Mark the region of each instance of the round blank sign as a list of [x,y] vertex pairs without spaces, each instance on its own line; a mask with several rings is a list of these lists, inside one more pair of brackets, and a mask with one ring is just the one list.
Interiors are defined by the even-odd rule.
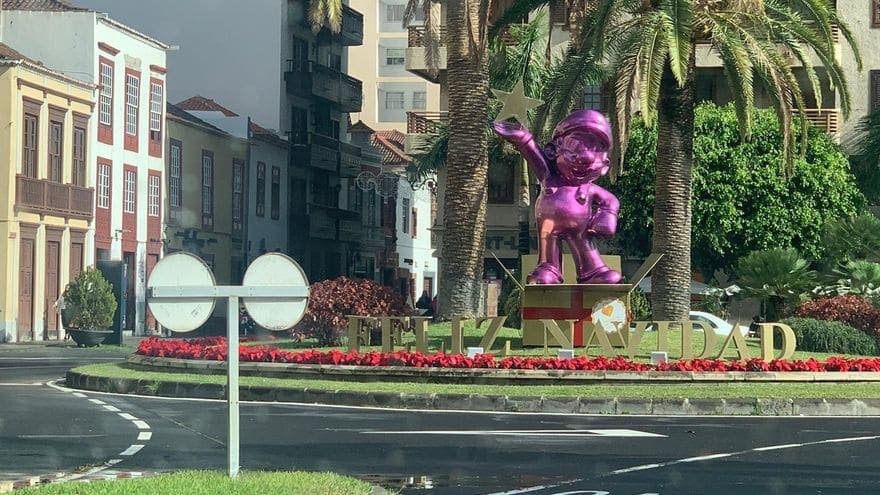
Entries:
[[[244,276],[242,286],[249,287],[293,286],[308,288],[309,284],[306,275],[299,265],[291,258],[283,254],[274,252],[262,255],[251,263]],[[304,297],[293,300],[289,299],[257,298],[243,298],[244,305],[253,320],[260,326],[269,330],[279,331],[289,329],[299,322],[307,309],[308,297]]]
[[[155,266],[149,278],[147,285],[148,290],[154,287],[184,287],[189,286],[212,287],[216,284],[214,277],[208,265],[202,260],[193,254],[185,252],[178,252],[165,257]],[[149,307],[157,321],[163,326],[175,332],[187,332],[197,329],[209,319],[213,311],[215,303],[214,298],[177,298],[171,299],[150,297],[149,302]]]

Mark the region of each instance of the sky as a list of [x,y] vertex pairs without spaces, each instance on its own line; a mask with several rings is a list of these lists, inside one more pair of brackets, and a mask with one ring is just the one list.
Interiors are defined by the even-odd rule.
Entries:
[[176,45],[180,48],[167,54],[167,89],[169,102],[176,103],[197,94],[210,98],[241,115],[247,115],[265,127],[279,129],[279,102],[282,80],[280,47],[283,0],[73,0],[74,4],[109,14],[112,18],[170,45]]

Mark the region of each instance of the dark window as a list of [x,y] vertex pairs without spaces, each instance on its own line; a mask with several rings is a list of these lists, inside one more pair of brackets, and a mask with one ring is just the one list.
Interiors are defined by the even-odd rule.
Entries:
[[308,128],[307,111],[304,109],[292,107],[292,128],[291,126],[292,140],[292,144],[308,144]]
[[37,178],[38,154],[38,143],[39,107],[35,105],[30,105],[26,103],[23,124],[23,136],[22,171],[23,175],[33,178]]
[[73,132],[73,160],[72,181],[75,186],[85,187],[86,183],[86,130],[85,126],[80,126],[75,121],[75,126]]
[[52,120],[49,126],[49,159],[48,180],[61,183],[63,179],[62,153],[63,147],[63,126],[62,122]]
[[403,233],[409,233],[410,209],[410,202],[409,198],[401,198],[401,208],[402,230]]
[[508,163],[500,162],[490,161],[489,168],[488,201],[489,204],[512,204],[514,200],[515,167]]
[[872,13],[871,28],[880,28],[880,0],[872,0]]
[[870,110],[874,110],[880,107],[880,70],[870,70]]
[[601,86],[597,85],[587,85],[585,89],[583,108],[601,111],[602,109],[602,97]]
[[212,229],[214,224],[214,214],[213,216],[214,198],[213,186],[214,158],[213,153],[209,151],[203,150],[202,155],[202,199],[201,203],[202,207],[202,226],[206,229]]
[[244,163],[239,160],[233,160],[233,184],[232,205],[233,231],[241,231],[243,228],[243,208],[244,170]]
[[169,158],[169,181],[168,190],[170,213],[170,220],[177,222],[181,221],[182,196],[182,142],[172,139],[170,143],[168,160]]
[[266,166],[264,162],[257,162],[256,203],[256,215],[259,217],[264,217],[265,211],[266,170]]
[[271,201],[271,217],[274,221],[280,219],[280,168],[276,166],[272,166]]
[[415,239],[417,236],[418,229],[417,216],[417,210],[416,208],[412,208],[412,237]]

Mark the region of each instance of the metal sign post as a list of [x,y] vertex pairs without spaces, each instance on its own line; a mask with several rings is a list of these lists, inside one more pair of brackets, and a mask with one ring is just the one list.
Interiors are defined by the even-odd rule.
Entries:
[[240,469],[239,390],[239,300],[243,302],[252,319],[264,328],[275,331],[285,330],[294,326],[304,316],[309,295],[309,285],[305,274],[295,261],[281,253],[269,253],[256,259],[247,270],[242,286],[216,286],[210,268],[201,259],[189,253],[175,253],[162,259],[155,267],[148,282],[149,306],[156,320],[165,327],[175,332],[186,332],[194,330],[206,322],[213,312],[216,299],[227,299],[227,382],[228,438],[227,451],[228,473],[231,478],[237,477]]

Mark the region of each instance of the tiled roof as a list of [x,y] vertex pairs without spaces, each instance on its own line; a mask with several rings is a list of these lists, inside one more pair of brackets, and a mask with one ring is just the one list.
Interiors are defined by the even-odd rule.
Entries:
[[349,124],[349,132],[359,132],[372,133],[375,131],[363,122],[363,121],[359,121],[353,125]]
[[42,65],[40,62],[31,59],[25,56],[19,52],[12,48],[7,45],[0,43],[0,59],[9,60],[18,60],[27,61],[33,64]]
[[236,113],[208,98],[197,95],[178,103],[177,106],[184,110],[193,111],[218,111],[229,117],[239,116]]
[[207,127],[214,131],[226,134],[226,132],[207,122],[189,113],[185,110],[177,105],[168,102],[166,105],[166,111],[167,115],[177,119]]
[[405,147],[404,143],[406,136],[399,131],[395,130],[389,131],[377,131],[373,133],[371,140],[374,146],[378,147],[382,154],[383,164],[388,165],[402,165],[407,164],[412,161],[412,158],[404,152]]
[[275,143],[284,146],[288,144],[286,140],[275,132],[261,126],[250,120],[249,124],[252,137],[261,138]]
[[83,8],[75,6],[69,0],[2,0],[2,8],[5,10],[18,10],[41,11],[90,11],[90,9]]

